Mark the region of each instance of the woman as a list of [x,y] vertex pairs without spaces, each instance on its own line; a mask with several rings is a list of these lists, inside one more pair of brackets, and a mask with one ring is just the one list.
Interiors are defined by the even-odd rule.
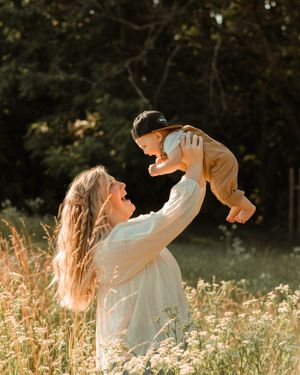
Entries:
[[[96,322],[97,350],[97,368],[108,369],[109,361],[105,348],[121,337],[132,353],[143,355],[150,345],[154,345],[170,335],[176,337],[177,341],[183,341],[182,325],[188,322],[188,304],[181,283],[181,273],[176,261],[166,247],[170,242],[180,234],[199,212],[205,195],[205,182],[203,178],[203,143],[200,137],[186,133],[181,140],[181,145],[187,169],[181,181],[172,188],[169,199],[160,211],[130,219],[136,207],[126,197],[125,184],[116,180],[105,171],[104,167],[96,167],[82,173],[72,182],[64,200],[59,222],[58,243],[58,252],[54,260],[55,277],[58,284],[58,296],[62,305],[74,310],[84,310],[92,300],[97,284],[97,318]],[[176,310],[176,317],[169,313]]]

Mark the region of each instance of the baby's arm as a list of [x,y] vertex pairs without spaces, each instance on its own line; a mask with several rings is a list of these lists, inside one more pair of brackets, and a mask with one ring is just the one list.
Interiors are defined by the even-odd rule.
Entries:
[[149,167],[149,172],[151,176],[155,176],[167,174],[171,173],[177,170],[182,168],[182,153],[180,145],[178,145],[169,155],[167,160],[155,164],[151,164]]

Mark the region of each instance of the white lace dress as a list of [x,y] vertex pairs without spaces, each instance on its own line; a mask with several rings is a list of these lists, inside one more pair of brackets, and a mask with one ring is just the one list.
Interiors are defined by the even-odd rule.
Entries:
[[[171,335],[176,336],[177,341],[182,341],[183,335],[180,326],[188,320],[188,307],[182,284],[181,272],[175,259],[166,247],[169,243],[181,233],[194,218],[200,210],[205,194],[205,184],[201,188],[193,179],[188,179],[184,177],[172,188],[169,199],[159,211],[137,217],[115,226],[109,235],[97,248],[95,254],[95,261],[98,277],[98,285],[96,331],[97,368],[105,370],[109,362],[109,356],[105,347],[118,338],[122,338],[127,346],[136,354],[144,354],[151,343],[156,343]],[[172,330],[168,325],[171,310],[176,310],[178,318]]]

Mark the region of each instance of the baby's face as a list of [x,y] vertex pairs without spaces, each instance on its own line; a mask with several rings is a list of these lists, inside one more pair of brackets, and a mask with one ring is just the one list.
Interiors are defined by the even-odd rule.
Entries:
[[146,155],[159,157],[161,154],[161,147],[162,135],[158,132],[154,132],[156,133],[150,133],[142,136],[136,139],[135,141],[139,147],[143,150]]

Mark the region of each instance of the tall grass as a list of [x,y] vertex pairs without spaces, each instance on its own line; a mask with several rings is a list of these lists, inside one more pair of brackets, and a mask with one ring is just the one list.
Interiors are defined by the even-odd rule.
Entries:
[[94,341],[95,331],[94,322],[95,314],[92,309],[83,315],[74,315],[60,308],[56,303],[53,288],[49,287],[51,280],[52,244],[50,240],[47,251],[33,246],[30,236],[20,234],[15,227],[6,223],[11,234],[8,239],[0,237],[0,265],[1,269],[0,286],[0,374],[74,374],[87,373],[86,369],[93,369],[95,353]]
[[[299,359],[300,315],[299,305],[300,299],[300,290],[293,291],[286,285],[279,285],[267,293],[256,297],[247,290],[243,282],[224,281],[208,283],[201,280],[194,287],[186,285],[186,290],[193,318],[193,326],[186,334],[188,345],[184,348],[174,343],[171,338],[164,341],[158,349],[149,351],[144,357],[133,357],[124,362],[124,346],[117,344],[111,348],[113,364],[108,374],[194,374],[207,375],[232,374],[247,375],[261,374],[276,375],[281,374],[291,375],[300,373]],[[47,248],[43,249],[34,245],[30,234],[21,234],[13,225],[5,223],[10,236],[0,237],[0,265],[1,269],[0,282],[0,374],[33,374],[96,374],[95,365],[95,308],[94,304],[85,314],[76,315],[64,310],[57,305],[53,287],[48,287],[51,281],[53,245],[50,232],[47,236],[49,240]]]

